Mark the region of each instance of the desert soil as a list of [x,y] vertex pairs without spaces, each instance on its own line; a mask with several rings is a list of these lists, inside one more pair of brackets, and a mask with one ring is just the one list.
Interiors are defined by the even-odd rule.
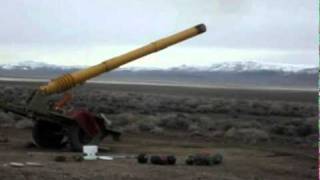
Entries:
[[[95,180],[110,179],[223,179],[227,180],[246,179],[258,180],[262,179],[283,180],[291,180],[316,179],[317,165],[317,161],[315,153],[312,149],[301,147],[286,147],[279,145],[266,145],[252,146],[237,144],[231,144],[215,143],[208,140],[196,138],[181,138],[173,137],[137,134],[126,134],[121,142],[112,142],[107,138],[100,147],[108,147],[110,152],[102,152],[101,155],[135,155],[142,152],[149,154],[173,154],[177,156],[178,160],[176,165],[172,166],[166,166],[146,164],[138,164],[135,159],[117,159],[110,161],[99,160],[93,161],[85,161],[79,162],[72,160],[72,156],[79,153],[68,152],[64,150],[58,151],[26,147],[26,144],[31,141],[31,134],[30,130],[17,130],[13,128],[1,129],[1,132],[9,137],[9,142],[1,144],[0,149],[0,179],[4,180],[27,179],[27,180],[36,179],[58,180],[63,179],[91,179]],[[224,160],[222,164],[209,167],[193,166],[188,166],[184,164],[184,160],[187,155],[200,152],[214,153],[219,152],[223,154]],[[21,168],[6,166],[10,162],[37,162],[42,164],[42,167],[21,167]],[[55,162],[54,158],[62,154],[67,157],[67,162]]]

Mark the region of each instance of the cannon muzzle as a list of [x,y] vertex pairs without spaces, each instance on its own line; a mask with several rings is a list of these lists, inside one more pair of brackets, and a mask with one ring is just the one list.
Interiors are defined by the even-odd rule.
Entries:
[[167,47],[193,37],[202,33],[206,31],[206,27],[203,23],[193,27],[172,35],[151,43],[147,45],[119,56],[110,59],[105,61],[97,65],[89,67],[89,68],[81,70],[71,73],[63,75],[57,78],[52,80],[46,85],[40,87],[40,92],[46,95],[50,95],[50,94],[63,92],[79,84],[81,84],[88,80],[97,76],[105,72],[107,72],[119,67],[120,66],[147,55],[163,49]]

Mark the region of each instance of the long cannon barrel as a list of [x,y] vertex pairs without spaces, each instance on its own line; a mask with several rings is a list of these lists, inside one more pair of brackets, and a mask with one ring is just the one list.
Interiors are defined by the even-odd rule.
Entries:
[[89,68],[81,70],[71,73],[63,75],[57,78],[52,80],[46,85],[40,87],[40,92],[47,95],[63,92],[79,84],[83,83],[87,80],[95,77],[101,74],[112,70],[122,65],[130,62],[139,58],[155,52],[163,49],[167,47],[193,37],[202,33],[206,31],[206,27],[204,24],[200,24],[193,27],[172,35],[151,43],[147,45],[134,50],[122,55],[112,58],[101,63],[97,65],[89,67]]

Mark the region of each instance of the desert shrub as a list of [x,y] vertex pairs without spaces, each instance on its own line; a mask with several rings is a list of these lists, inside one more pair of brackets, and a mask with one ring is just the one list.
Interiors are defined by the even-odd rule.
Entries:
[[12,114],[10,115],[9,113],[5,113],[0,111],[0,126],[3,127],[12,127],[14,125],[15,121],[13,119]]
[[6,95],[12,95],[18,90],[14,87],[7,86],[3,88],[3,93]]
[[159,126],[165,128],[177,130],[187,130],[189,128],[189,124],[190,122],[187,116],[184,114],[178,113],[180,114],[172,114],[166,115],[162,117],[160,117],[160,119],[158,123]]
[[145,101],[146,102],[146,106],[150,108],[158,108],[160,105],[160,101],[161,101],[158,96],[153,96],[149,95],[151,96],[147,96],[141,99],[141,101]]
[[314,148],[315,147],[318,148],[318,144],[319,136],[318,132],[316,133],[310,134],[310,135],[305,137],[303,143],[312,144]]
[[146,108],[145,102],[142,101],[136,98],[127,98],[125,102],[124,100],[123,103],[125,106],[126,107],[130,108],[131,109],[141,109]]
[[34,124],[32,120],[28,119],[21,119],[23,120],[19,120],[15,125],[16,128],[21,129],[32,128]]
[[199,105],[196,109],[196,112],[203,113],[208,113],[212,111],[213,109],[211,104],[203,104]]
[[143,121],[139,121],[138,123],[138,127],[141,132],[148,132],[154,129],[155,128],[155,124],[152,122]]
[[277,103],[273,103],[270,108],[270,115],[282,115],[286,113],[284,112],[281,104]]
[[316,118],[308,118],[306,119],[301,118],[297,119],[292,119],[284,122],[280,122],[276,124],[274,124],[271,128],[271,132],[276,133],[274,134],[289,136],[304,137],[308,136],[317,132],[317,122]]
[[137,120],[138,119],[137,115],[136,115],[132,113],[123,113],[119,114],[110,116],[108,116],[113,123],[114,126],[118,127],[125,126],[132,122]]
[[73,106],[78,108],[87,107],[87,105],[85,101],[86,100],[77,100],[72,102]]
[[271,110],[270,109],[270,104],[266,102],[254,101],[251,104],[250,111],[249,109],[249,114],[260,116],[269,115]]
[[211,110],[212,108],[211,112],[216,113],[226,113],[230,112],[231,109],[232,111],[232,107],[231,102],[227,101],[223,99],[215,99],[211,101]]
[[13,120],[18,121],[23,119],[23,117],[19,115],[13,114],[12,115]]
[[231,106],[229,112],[228,113],[232,118],[237,119],[239,118],[241,113],[245,113],[245,111],[240,108],[236,106]]
[[[211,130],[218,130],[227,131],[235,126],[235,122],[231,119],[216,119],[212,122],[214,123],[211,123]],[[209,128],[208,130],[210,130]]]
[[221,129],[224,131],[228,131],[229,129],[233,128],[234,124],[233,126],[233,123],[228,122],[224,124],[223,124]]
[[163,128],[155,126],[150,132],[154,134],[163,134]]
[[296,127],[296,132],[298,136],[302,136],[304,137],[312,134],[313,132],[312,130],[314,129],[308,124],[303,124],[301,125]]
[[247,121],[239,120],[243,122],[236,123],[235,126],[238,128],[252,128],[261,129],[263,127],[262,124],[256,121]]
[[111,114],[115,113],[115,111],[113,107],[112,106],[100,105],[99,106],[95,106],[94,108],[94,112],[99,113],[103,113],[107,115],[107,114]]
[[211,118],[212,117],[206,116],[198,116],[192,120],[194,121],[192,122],[197,123],[197,126],[201,129],[211,131],[216,130],[216,121]]
[[139,128],[139,130],[144,132],[146,131],[148,132],[155,128],[157,124],[158,120],[156,117],[152,116],[138,116],[139,120],[136,122]]
[[304,107],[300,104],[294,103],[281,103],[282,107],[282,110],[280,111],[280,115],[285,116],[293,116],[302,117],[306,116],[306,114],[304,110],[303,111]]
[[128,125],[130,121],[128,120],[130,119],[120,118],[113,118],[112,120],[113,126],[118,127],[120,127]]
[[282,125],[280,125],[276,124],[272,126],[270,130],[271,132],[279,135],[286,135],[287,134],[286,131],[286,127]]
[[167,110],[178,112],[185,112],[190,110],[186,110],[185,106],[178,101],[167,101],[167,105],[166,105],[168,109]]
[[274,124],[271,128],[271,132],[276,134],[278,135],[291,136],[295,136],[296,134],[296,129],[294,125],[277,124],[276,124]]
[[233,99],[232,104],[237,106],[240,107],[249,107],[250,103],[249,104],[249,100],[245,100],[239,99],[240,100],[236,99]]
[[312,117],[304,119],[305,124],[307,124],[312,128],[312,132],[314,133],[318,133],[318,128],[319,124],[318,124],[319,122],[318,117]]
[[228,138],[239,141],[247,143],[251,143],[255,144],[256,143],[268,141],[270,139],[269,134],[265,131],[253,128],[249,128],[241,129],[231,128],[225,133],[225,137]]
[[304,125],[304,120],[300,118],[298,119],[291,119],[285,122],[286,125],[301,126],[303,123]]
[[225,135],[225,131],[219,130],[215,130],[217,131],[213,131],[209,133],[210,136],[216,138],[221,138]]
[[185,106],[190,108],[193,109],[197,108],[198,104],[199,104],[198,99],[194,98],[186,98],[185,100],[184,98],[182,102],[186,105]]
[[315,116],[317,113],[317,108],[313,105],[302,103],[283,102],[272,102],[269,107],[270,111],[269,110],[270,115],[278,116],[282,116],[301,117],[306,117]]
[[246,100],[238,100],[234,99],[229,103],[231,103],[230,106],[229,114],[232,115],[230,116],[236,119],[240,117],[238,116],[241,114],[246,114],[248,113],[248,109],[250,109],[249,102]]
[[179,119],[174,119],[170,121],[166,121],[166,122],[164,126],[165,127],[171,129],[181,130],[185,130],[188,129],[189,125],[188,121],[185,119],[177,118]]
[[192,132],[195,131],[199,131],[200,128],[199,128],[198,124],[192,123],[194,124],[189,125],[188,130]]
[[130,125],[122,127],[122,130],[125,132],[136,133],[140,132],[139,128],[137,124],[130,124]]

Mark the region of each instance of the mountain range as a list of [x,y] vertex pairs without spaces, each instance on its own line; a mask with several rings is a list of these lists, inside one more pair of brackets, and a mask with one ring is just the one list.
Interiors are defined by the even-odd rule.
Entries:
[[[177,84],[191,84],[206,85],[233,86],[276,87],[284,87],[288,88],[292,87],[307,88],[317,88],[318,71],[317,67],[298,66],[281,64],[260,63],[252,61],[242,61],[240,62],[232,62],[218,63],[207,66],[197,67],[184,65],[165,69],[157,68],[129,67],[120,68],[108,73],[106,73],[94,79],[94,80],[105,81],[115,81],[135,83],[142,83]],[[59,75],[85,68],[87,66],[64,66],[49,64],[43,62],[31,61],[25,61],[23,62],[0,65],[0,77],[44,79],[50,79]]]

